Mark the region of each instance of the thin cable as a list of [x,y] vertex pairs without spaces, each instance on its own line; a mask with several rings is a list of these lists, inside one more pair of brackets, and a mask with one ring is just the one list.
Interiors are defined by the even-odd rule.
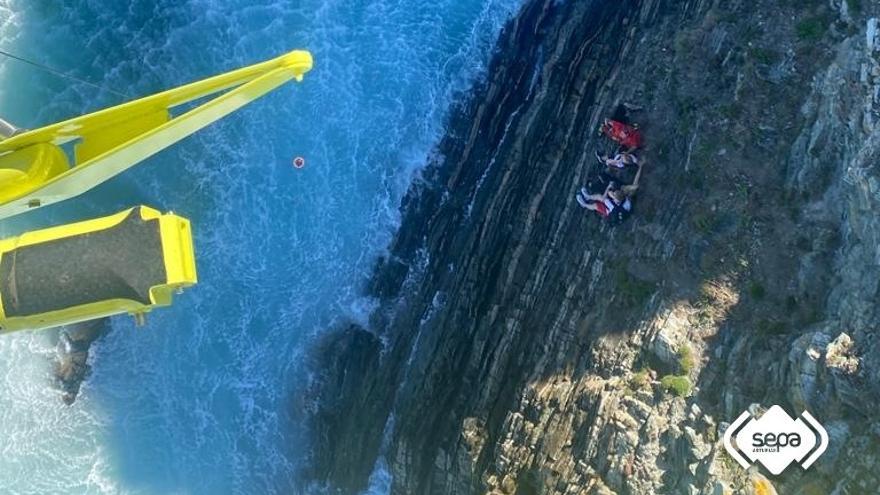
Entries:
[[105,87],[77,77],[45,65],[24,58],[10,53],[0,49],[0,55],[25,63],[58,76],[90,86],[91,86],[100,90],[104,90],[125,98],[130,100],[131,96],[107,87]]

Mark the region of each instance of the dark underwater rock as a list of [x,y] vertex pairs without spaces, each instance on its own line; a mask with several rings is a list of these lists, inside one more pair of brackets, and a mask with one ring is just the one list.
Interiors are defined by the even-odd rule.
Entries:
[[106,319],[98,320],[80,323],[63,327],[60,331],[54,370],[55,381],[63,392],[62,401],[67,405],[71,405],[76,399],[83,381],[87,379],[91,371],[88,361],[89,352],[91,345],[108,331],[110,322]]

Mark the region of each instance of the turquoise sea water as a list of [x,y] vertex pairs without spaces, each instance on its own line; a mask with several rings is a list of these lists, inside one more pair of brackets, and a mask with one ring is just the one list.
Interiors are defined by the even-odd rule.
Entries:
[[[113,331],[93,348],[94,372],[74,406],[64,407],[49,377],[57,338],[55,331],[0,337],[0,494],[115,493],[289,493],[309,446],[285,412],[302,405],[291,401],[291,391],[308,379],[302,343],[336,323],[363,318],[372,303],[360,295],[375,257],[387,246],[396,226],[398,201],[443,132],[443,118],[453,97],[482,73],[502,24],[518,8],[519,0],[370,1],[366,0],[131,0],[0,0],[0,47],[134,97],[278,55],[295,47],[313,51],[317,66],[302,85],[289,85],[82,197],[0,224],[3,236],[61,222],[113,213],[139,203],[184,214],[194,223],[201,283],[178,298],[174,306],[150,315],[146,327],[138,330],[128,318],[113,319]],[[122,101],[116,93],[60,79],[18,62],[0,59],[0,115],[21,126],[34,127]],[[307,168],[294,171],[289,161],[298,154],[307,158]]]

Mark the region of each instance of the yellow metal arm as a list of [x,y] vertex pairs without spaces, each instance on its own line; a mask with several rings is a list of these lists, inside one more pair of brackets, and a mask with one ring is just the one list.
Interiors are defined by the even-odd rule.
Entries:
[[[313,64],[310,52],[294,51],[280,57],[62,122],[19,134],[0,141],[0,219],[76,196],[102,183],[132,166],[247,104],[292,79],[300,81]],[[227,92],[176,117],[171,117],[169,109],[226,90]],[[60,145],[76,140],[75,155],[72,166]]]

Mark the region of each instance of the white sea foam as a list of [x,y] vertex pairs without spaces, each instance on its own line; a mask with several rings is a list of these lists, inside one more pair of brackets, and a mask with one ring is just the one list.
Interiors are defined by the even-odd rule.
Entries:
[[[397,205],[443,131],[443,118],[453,97],[484,69],[493,40],[518,0],[484,0],[394,3],[308,0],[302,3],[204,0],[112,2],[108,0],[80,0],[63,3],[0,0],[0,29],[17,31],[9,38],[36,59],[108,87],[140,95],[303,46],[314,51],[317,66],[302,85],[282,89],[88,195],[28,219],[1,225],[12,231],[109,213],[142,201],[192,218],[199,257],[200,284],[177,299],[175,306],[152,313],[144,330],[124,318],[113,320],[113,330],[93,351],[94,373],[74,407],[64,408],[48,376],[55,345],[51,332],[0,338],[0,439],[0,493],[273,493],[294,475],[303,445],[284,422],[293,380],[306,380],[302,342],[340,321],[365,323],[376,302],[361,295],[377,255],[385,250],[400,220]],[[21,116],[21,125],[34,126],[119,101],[117,96],[6,64],[0,64],[0,107]],[[288,165],[292,156],[306,155],[307,167],[297,172]]]

